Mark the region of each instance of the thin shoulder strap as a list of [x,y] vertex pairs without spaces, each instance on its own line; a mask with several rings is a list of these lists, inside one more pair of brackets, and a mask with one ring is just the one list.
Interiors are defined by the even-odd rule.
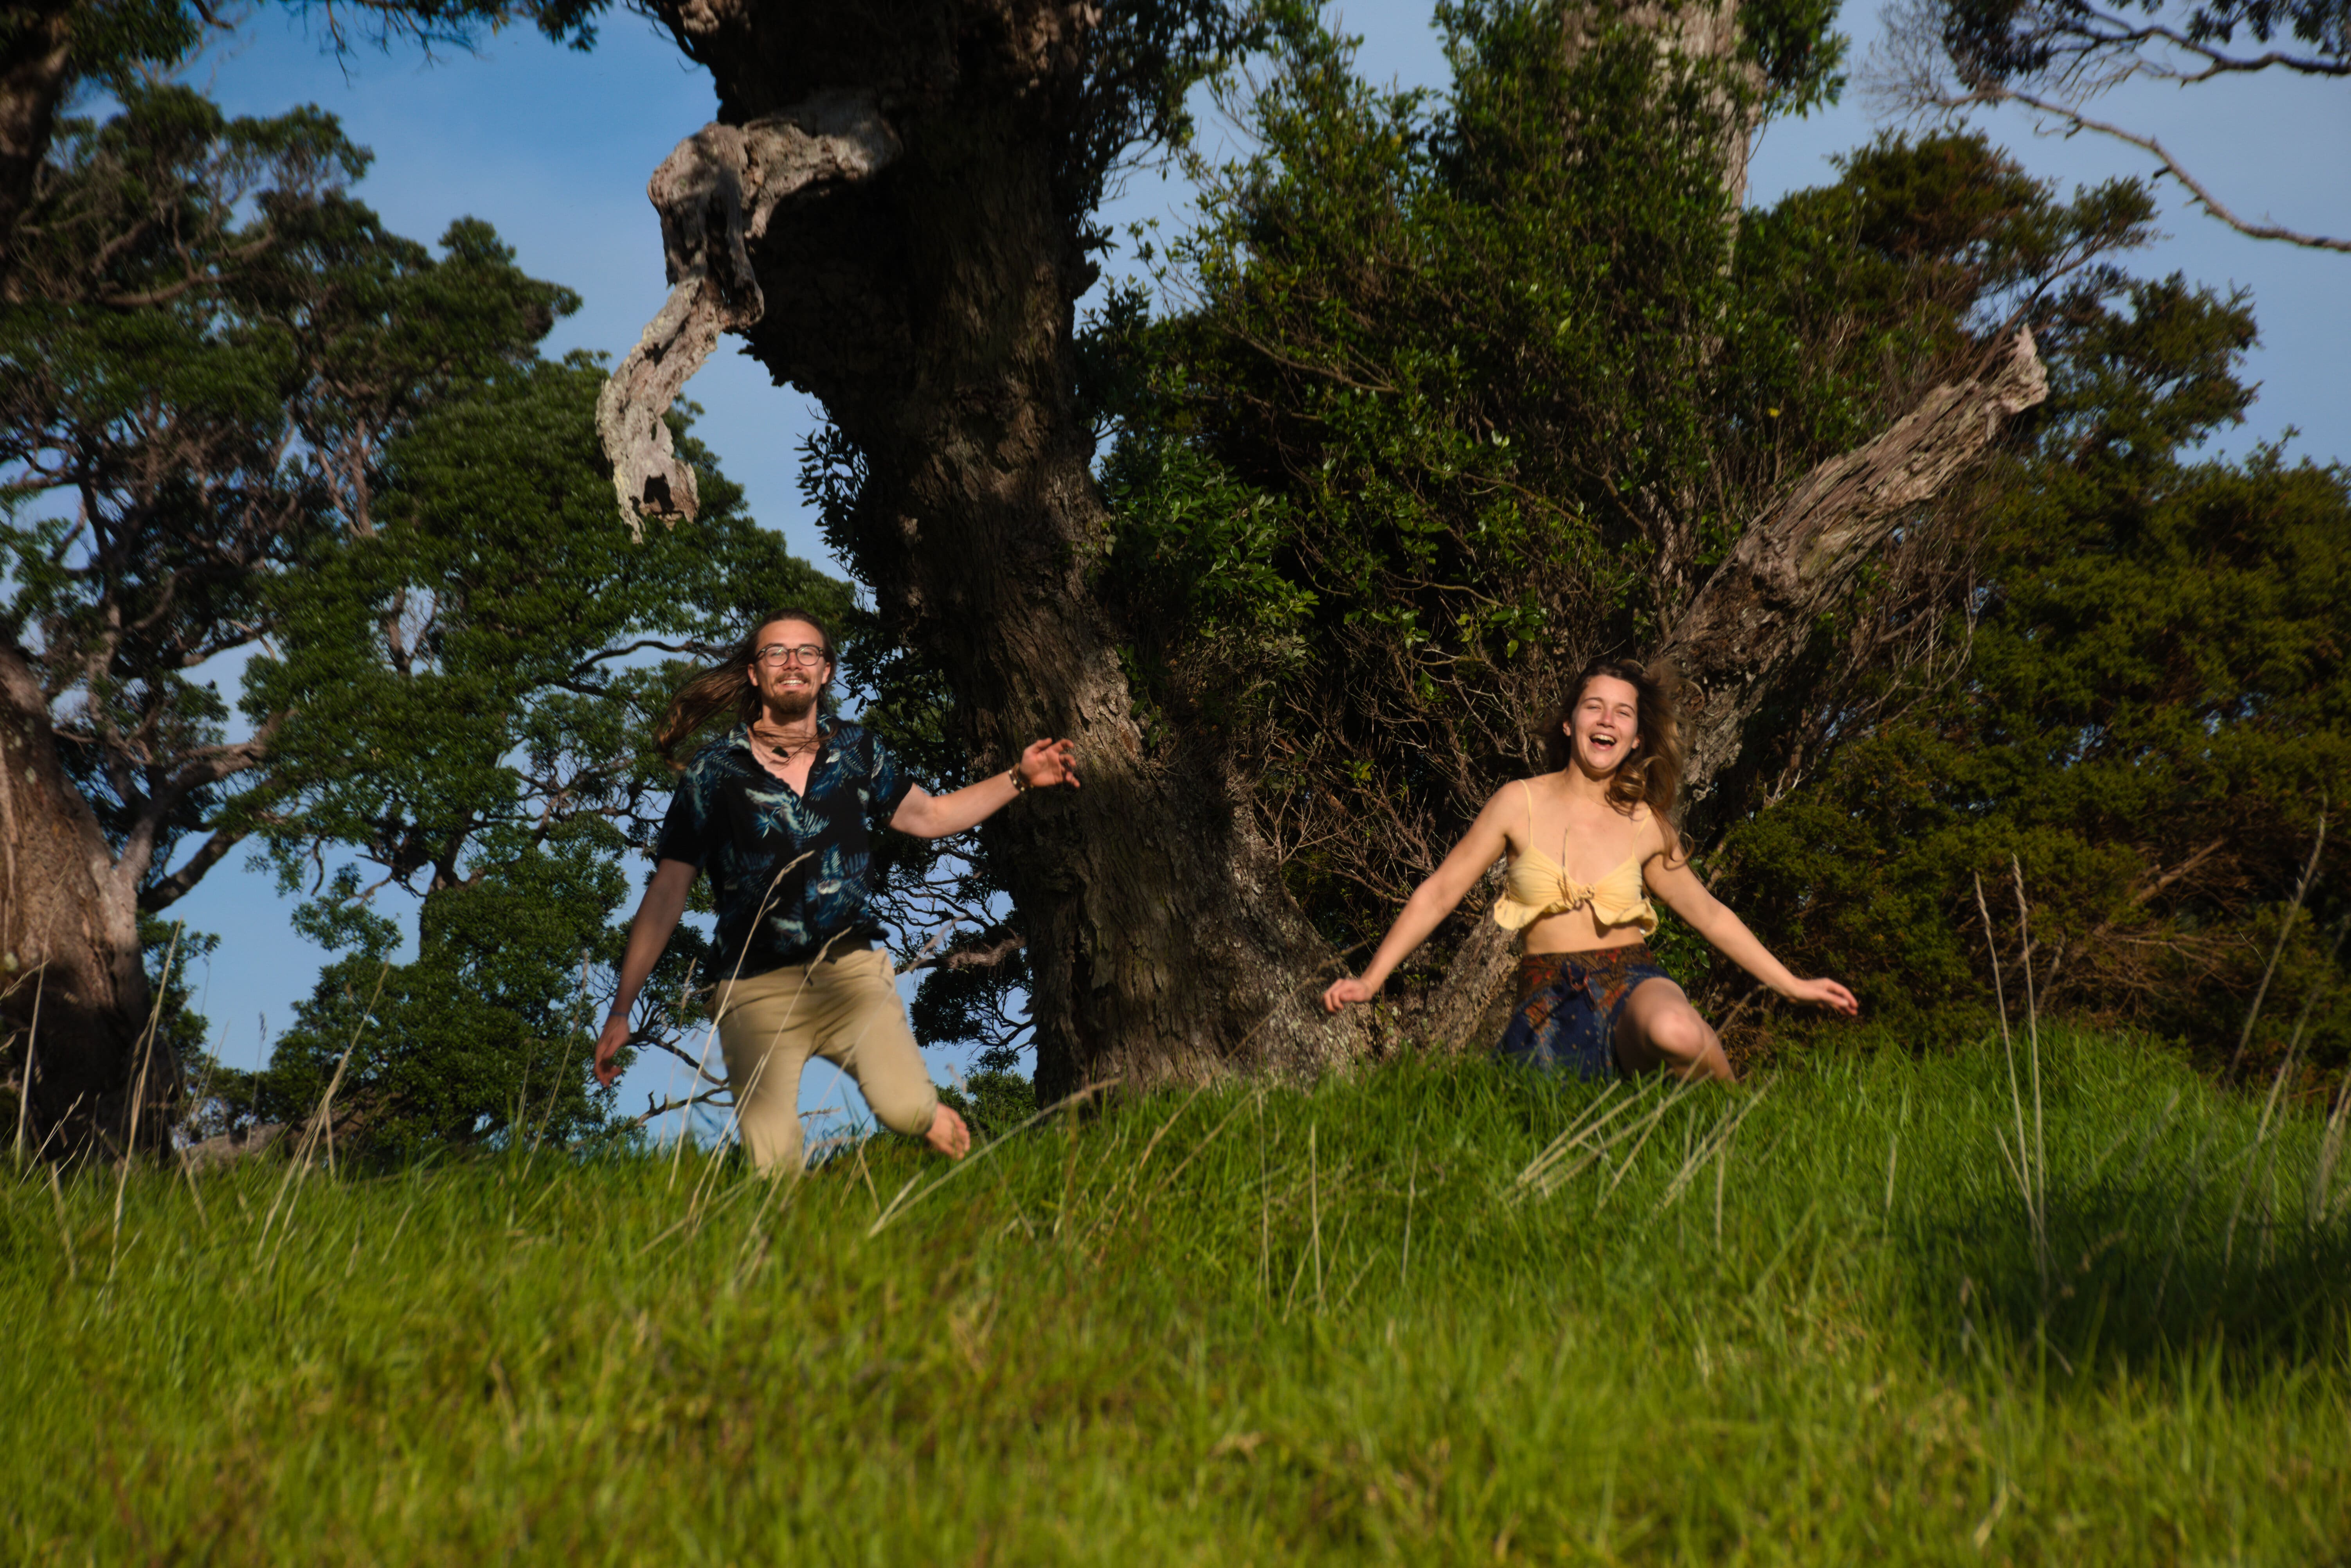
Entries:
[[1527,781],[1520,780],[1521,789],[1526,800],[1527,821],[1527,841],[1530,848],[1533,848],[1533,805],[1531,787]]

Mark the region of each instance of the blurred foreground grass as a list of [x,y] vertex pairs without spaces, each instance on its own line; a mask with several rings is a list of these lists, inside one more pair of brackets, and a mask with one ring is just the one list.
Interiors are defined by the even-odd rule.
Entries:
[[35,1563],[1280,1563],[1300,1561],[2321,1563],[2351,1556],[2351,1186],[2320,1113],[2222,1095],[2146,1048],[2089,1036],[2043,1040],[2041,1127],[2024,1067],[2014,1095],[1997,1040],[1951,1056],[1847,1055],[1731,1092],[1541,1086],[1482,1063],[1397,1062],[1305,1091],[1231,1086],[1061,1115],[953,1171],[885,1140],[781,1189],[702,1155],[512,1156],[366,1180],[265,1164],[205,1177],[18,1178],[0,1208],[7,1560]]

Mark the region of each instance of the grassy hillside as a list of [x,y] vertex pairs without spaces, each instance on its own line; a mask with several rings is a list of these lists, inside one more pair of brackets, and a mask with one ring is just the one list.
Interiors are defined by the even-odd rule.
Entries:
[[1121,1103],[1007,1139],[951,1174],[898,1145],[872,1145],[784,1189],[703,1157],[516,1157],[371,1180],[262,1166],[202,1179],[20,1179],[0,1204],[7,1559],[37,1563],[1272,1563],[1322,1561],[2314,1563],[2351,1553],[2351,1189],[2318,1111],[2224,1097],[2140,1045],[2074,1036],[2043,1041],[2040,1127],[2027,1057],[2013,1093],[1997,1040],[1949,1056],[1844,1056],[1735,1091],[1547,1089],[1480,1064],[1399,1063],[1306,1091],[1229,1088]]

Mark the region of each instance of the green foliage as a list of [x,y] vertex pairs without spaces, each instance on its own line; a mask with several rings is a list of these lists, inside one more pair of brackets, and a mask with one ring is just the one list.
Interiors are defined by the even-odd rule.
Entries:
[[37,291],[0,309],[0,479],[10,505],[5,534],[8,579],[0,627],[38,672],[69,771],[155,910],[193,882],[164,875],[174,843],[192,831],[219,831],[225,786],[253,765],[254,748],[226,741],[227,707],[199,667],[269,635],[277,620],[266,585],[371,521],[383,449],[439,399],[522,359],[576,297],[523,277],[484,224],[462,220],[445,235],[444,257],[393,235],[341,187],[366,162],[332,119],[308,109],[272,120],[230,120],[186,89],[136,92],[112,120],[62,127],[52,176],[21,227],[19,280]]
[[1761,71],[1778,112],[1802,114],[1837,101],[1846,83],[1841,72],[1850,40],[1833,30],[1840,7],[1831,0],[1761,0],[1740,5],[1738,14],[1744,56]]
[[1037,1098],[1032,1081],[1008,1067],[981,1067],[966,1077],[960,1085],[941,1085],[940,1100],[965,1116],[977,1145],[991,1142],[1026,1125],[1038,1113]]
[[[1075,96],[1053,174],[1061,208],[1080,225],[1081,249],[1098,249],[1109,234],[1092,221],[1109,182],[1136,157],[1162,157],[1189,146],[1194,131],[1189,99],[1194,88],[1229,68],[1245,52],[1258,47],[1266,31],[1268,8],[1217,0],[1126,0],[1093,11],[1074,41],[1083,52],[1083,89]],[[1096,274],[1089,261],[1080,292]],[[1275,11],[1295,1],[1277,0]]]
[[[203,1175],[112,1173],[0,1192],[0,1307],[20,1332],[0,1381],[10,1431],[6,1528],[29,1559],[362,1563],[580,1562],[1435,1563],[2330,1562],[2351,1537],[2351,1367],[2340,1123],[2293,1109],[2274,1122],[2138,1040],[2044,1039],[2045,1249],[1999,1150],[2017,1114],[1997,1047],[1822,1060],[1747,1093],[1544,1086],[1481,1063],[1405,1061],[1301,1090],[1234,1084],[1116,1102],[998,1144],[952,1175],[909,1143],[880,1139],[783,1189],[703,1153],[570,1161],[541,1149],[365,1180],[292,1174],[277,1161]],[[1519,1178],[1560,1134],[1623,1107],[1586,1141],[1612,1150],[1543,1194]]]
[[[1733,831],[1719,867],[1761,932],[1796,964],[1849,975],[1870,1009],[1911,1029],[1938,1010],[1980,1006],[1991,979],[1973,879],[1988,886],[2006,963],[2017,961],[2011,859],[2022,867],[2045,1004],[2187,1037],[2218,1060],[2232,1051],[2322,815],[2351,795],[2351,691],[2341,653],[2351,641],[2351,474],[2264,452],[2240,465],[2198,459],[2192,447],[2251,401],[2235,371],[2254,333],[2248,305],[2173,279],[2150,284],[2096,279],[2070,291],[2045,340],[2056,376],[2032,445],[2009,461],[1977,555],[1978,591],[1946,633],[1970,652],[1964,670],[1893,722],[1847,744],[1812,781]],[[2351,908],[2325,868],[2271,997],[2256,1062],[2282,1053],[2301,1003],[2342,980],[2323,960],[2321,927]],[[2340,1014],[2325,1008],[2307,1045],[2323,1065],[2340,1065],[2351,1050]]]
[[[611,924],[630,894],[622,853],[650,844],[673,777],[649,748],[651,728],[687,665],[658,655],[706,653],[779,602],[833,612],[847,597],[742,512],[741,495],[679,423],[682,447],[705,477],[698,519],[634,543],[611,523],[610,480],[592,426],[601,369],[580,356],[498,371],[470,394],[440,404],[389,451],[372,522],[269,585],[277,638],[248,665],[245,706],[257,724],[279,718],[270,778],[238,801],[290,890],[312,881],[329,855],[349,854],[302,916],[307,935],[347,955],[329,965],[277,1048],[255,1113],[293,1118],[319,1101],[345,1048],[359,1040],[335,1101],[367,1149],[387,1156],[521,1132],[573,1139],[611,1108],[587,1078],[589,1036],[601,1018],[622,936]],[[688,965],[706,956],[691,932],[666,957],[647,992],[651,1031],[674,1037],[689,1026],[676,1006]],[[398,927],[371,904],[390,885],[420,897],[415,957],[394,962]]]

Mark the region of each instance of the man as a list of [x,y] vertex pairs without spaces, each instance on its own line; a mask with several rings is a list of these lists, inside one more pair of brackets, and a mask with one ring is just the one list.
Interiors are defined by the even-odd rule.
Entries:
[[738,727],[699,750],[684,768],[655,848],[657,868],[633,918],[612,1007],[596,1044],[595,1076],[611,1085],[637,995],[675,928],[696,873],[710,873],[717,914],[714,1010],[740,1134],[756,1169],[790,1176],[802,1166],[798,1090],[807,1058],[817,1054],[852,1075],[880,1123],[958,1160],[969,1150],[969,1130],[953,1109],[940,1104],[914,1039],[868,903],[872,825],[933,839],[967,831],[1031,787],[1079,786],[1068,740],[1035,741],[1009,771],[935,798],[906,779],[883,743],[858,725],[823,716],[820,701],[834,669],[829,635],[810,613],[782,611],[679,692],[655,736],[668,758],[709,719],[731,707]]

